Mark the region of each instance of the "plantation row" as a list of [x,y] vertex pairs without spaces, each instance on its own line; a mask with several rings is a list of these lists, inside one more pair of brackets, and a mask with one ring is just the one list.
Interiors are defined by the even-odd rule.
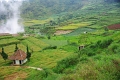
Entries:
[[6,39],[0,39],[0,47],[5,46],[12,45],[13,44],[20,43],[20,41],[14,38],[8,38]]

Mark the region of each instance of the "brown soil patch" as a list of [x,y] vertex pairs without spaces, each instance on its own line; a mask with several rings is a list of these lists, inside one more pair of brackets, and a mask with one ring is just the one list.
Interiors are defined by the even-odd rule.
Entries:
[[113,30],[115,30],[120,29],[120,24],[116,24],[108,26],[108,29]]
[[14,73],[10,75],[9,75],[3,80],[23,80],[27,77],[27,73],[23,72],[17,72],[15,73]]
[[67,34],[73,31],[71,30],[60,30],[56,31],[55,35],[58,35]]

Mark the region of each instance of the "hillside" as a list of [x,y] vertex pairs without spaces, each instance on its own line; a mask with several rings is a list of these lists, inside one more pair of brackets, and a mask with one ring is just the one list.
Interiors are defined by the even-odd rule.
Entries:
[[[0,35],[0,80],[119,80],[120,78],[120,36],[119,38],[120,32],[119,28],[120,22],[120,5],[119,0],[99,0],[101,1],[95,0],[29,0],[29,2],[23,2],[23,5],[21,7],[21,17],[24,19],[23,24],[25,29],[25,33],[20,33],[16,36],[8,35]],[[30,60],[24,64],[20,66],[13,66],[13,61],[8,59],[4,60],[2,53],[2,48],[4,48],[4,52],[8,55],[8,57],[12,55],[16,49],[16,45],[17,43],[17,47],[27,53],[26,47],[27,45],[31,55]]]
[[29,2],[25,2],[23,3],[22,12],[22,16],[28,18],[33,18],[40,19],[44,17],[47,18],[45,17],[51,16],[57,14],[59,14],[65,12],[73,12],[79,10],[80,10],[84,7],[88,6],[89,5],[98,5],[98,6],[102,4],[106,3],[110,4],[116,2],[116,3],[120,1],[118,0],[99,0],[101,1],[93,0],[68,0],[62,1],[64,0],[60,1],[62,0],[36,0],[32,1],[34,0],[29,0]]

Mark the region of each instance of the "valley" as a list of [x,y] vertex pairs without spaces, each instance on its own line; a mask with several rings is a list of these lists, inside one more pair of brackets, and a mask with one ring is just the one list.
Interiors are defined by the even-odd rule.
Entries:
[[[20,33],[16,36],[8,35],[0,35],[0,54],[2,53],[2,48],[4,48],[4,52],[8,55],[8,59],[4,60],[2,55],[0,55],[0,76],[0,80],[10,80],[8,79],[15,80],[119,80],[120,78],[120,36],[119,38],[120,33],[119,28],[120,30],[120,5],[119,0],[114,2],[111,0],[107,2],[103,2],[104,0],[99,1],[85,0],[87,1],[78,0],[74,1],[74,0],[57,1],[53,0],[46,0],[46,2],[42,0],[36,0],[35,1],[30,0],[30,3],[24,2],[21,10],[21,15],[24,20],[23,23],[25,31],[26,32]],[[13,61],[9,60],[9,56],[13,54],[16,48],[17,43],[17,47],[27,53],[27,45],[31,55],[30,59],[25,64],[18,66],[13,66]],[[42,70],[32,69],[38,68]],[[30,4],[34,4],[31,7]],[[60,9],[60,4],[62,6]]]

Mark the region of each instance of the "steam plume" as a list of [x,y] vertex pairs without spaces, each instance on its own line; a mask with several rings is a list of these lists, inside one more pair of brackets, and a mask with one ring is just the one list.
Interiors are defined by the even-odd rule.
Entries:
[[0,0],[0,19],[1,17],[0,24],[0,33],[6,33],[15,34],[19,32],[24,32],[24,29],[22,25],[20,25],[18,21],[19,21],[20,17],[20,13],[19,9],[22,4],[22,0],[21,1],[19,0],[20,1],[14,0]]

